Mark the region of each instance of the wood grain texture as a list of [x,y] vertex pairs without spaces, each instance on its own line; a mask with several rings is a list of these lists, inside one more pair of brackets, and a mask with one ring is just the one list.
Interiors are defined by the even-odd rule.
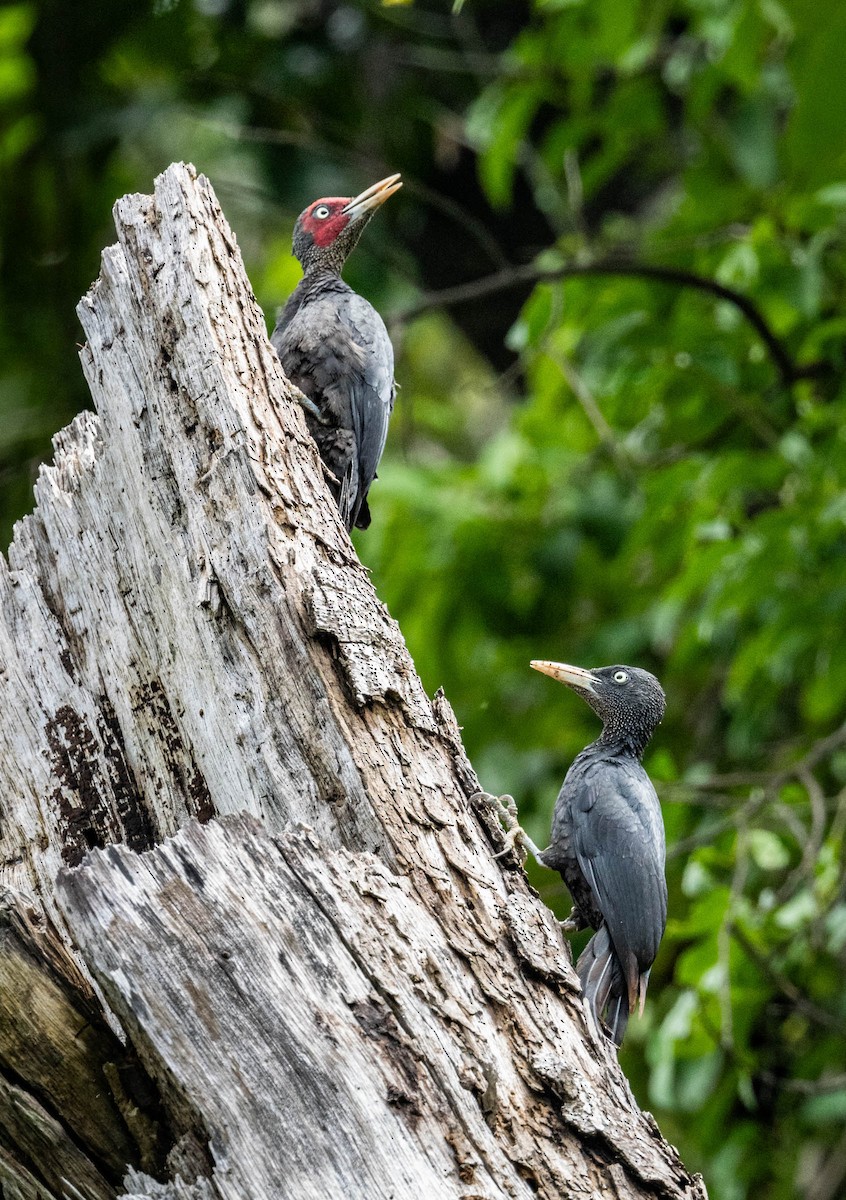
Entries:
[[[109,1025],[90,985],[42,914],[19,897],[7,891],[0,896],[0,1113],[0,1127],[24,1130],[27,1123],[37,1127],[54,1148],[50,1156],[33,1144],[28,1154],[38,1162],[67,1158],[78,1165],[82,1157],[77,1147],[85,1146],[93,1167],[88,1185],[94,1195],[113,1195],[110,1185],[120,1182],[128,1162],[137,1160],[153,1171],[163,1165],[164,1153],[152,1086],[131,1048],[124,1045]],[[13,1115],[15,1109],[27,1110],[28,1118]]]
[[156,1183],[140,1158],[142,1139],[133,1134],[125,1194],[174,1197],[463,1197],[705,1197],[633,1099],[609,1046],[588,1023],[560,930],[513,860],[492,858],[503,836],[493,818],[467,804],[478,786],[447,700],[425,696],[402,638],[358,560],[325,487],[319,458],[270,345],[233,238],[207,181],[188,166],[173,166],[156,181],[155,196],[126,196],[114,209],[119,243],[104,253],[100,277],[79,307],[87,341],[81,355],[97,414],[84,414],[55,439],[55,462],[38,477],[35,512],[21,523],[0,574],[0,759],[4,786],[0,880],[37,904],[110,1012],[146,1068],[172,1147]]

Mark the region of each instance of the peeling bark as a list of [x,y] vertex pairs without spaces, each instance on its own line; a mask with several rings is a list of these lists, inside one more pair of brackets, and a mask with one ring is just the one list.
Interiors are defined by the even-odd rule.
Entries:
[[157,180],[154,196],[126,196],[114,209],[119,243],[104,252],[101,275],[78,309],[87,340],[81,356],[95,406],[55,438],[55,462],[39,474],[34,513],[19,524],[7,563],[0,559],[1,881],[9,896],[0,930],[0,957],[9,986],[0,1023],[0,1182],[8,1196],[34,1197],[309,1198],[687,1197],[706,1196],[630,1093],[610,1045],[589,1023],[561,931],[514,861],[493,859],[503,837],[494,817],[468,803],[478,785],[446,697],[427,699],[396,624],[378,599],[338,518],[292,390],[281,373],[230,231],[206,179],[176,165]]

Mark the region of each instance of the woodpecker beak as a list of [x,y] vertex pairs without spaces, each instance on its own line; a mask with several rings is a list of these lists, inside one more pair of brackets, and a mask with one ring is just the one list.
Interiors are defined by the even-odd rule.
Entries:
[[591,672],[577,667],[544,660],[534,660],[529,664],[532,668],[561,682],[572,688],[590,693],[595,694],[594,680]]
[[365,215],[369,215],[385,202],[392,195],[402,187],[400,173],[389,176],[368,188],[347,203],[342,211],[354,221]]

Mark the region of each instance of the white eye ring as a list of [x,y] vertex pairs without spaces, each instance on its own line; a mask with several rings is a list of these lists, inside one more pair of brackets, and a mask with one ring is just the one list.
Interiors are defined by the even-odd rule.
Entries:
[[313,211],[313,216],[319,219],[324,219],[330,215],[330,209],[325,205],[320,205]]
[[615,672],[613,677],[614,681],[621,684],[627,682],[629,677],[627,673],[623,670]]

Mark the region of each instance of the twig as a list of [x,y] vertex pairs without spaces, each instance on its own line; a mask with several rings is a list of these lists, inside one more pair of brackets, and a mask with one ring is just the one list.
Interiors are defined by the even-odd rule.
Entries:
[[607,421],[590,389],[580,374],[566,356],[546,346],[543,351],[552,362],[558,367],[594,429],[601,443],[617,466],[626,473],[632,474],[631,461],[617,439],[614,431]]
[[735,772],[712,775],[706,780],[687,783],[683,781],[678,787],[686,787],[693,791],[714,789],[720,791],[733,787],[754,786],[765,786],[772,790],[814,768],[833,751],[846,744],[846,721],[831,733],[813,743],[809,749],[794,763],[772,772]]
[[830,734],[814,743],[805,755],[793,766],[784,770],[782,774],[787,778],[803,770],[811,770],[834,750],[846,744],[846,722],[845,722]]
[[843,1182],[846,1177],[846,1130],[845,1128],[834,1148],[816,1173],[813,1182],[813,1194],[816,1200],[835,1200],[838,1195],[842,1195],[842,1188]]
[[846,1073],[824,1076],[816,1080],[812,1079],[781,1077],[770,1071],[766,1070],[758,1072],[758,1077],[772,1086],[782,1090],[808,1096],[823,1095],[842,1090],[846,1090]]
[[803,878],[810,877],[825,836],[826,800],[823,790],[816,778],[806,765],[801,765],[796,772],[797,779],[801,782],[809,798],[811,813],[811,826],[805,839],[800,861],[781,886],[776,894],[776,903],[784,903],[793,893],[794,888]]
[[434,307],[449,307],[530,284],[591,276],[616,276],[648,279],[704,292],[732,304],[755,330],[765,345],[784,385],[789,386],[798,380],[819,376],[829,368],[823,360],[801,365],[796,364],[755,303],[742,293],[715,280],[684,269],[610,259],[584,264],[572,264],[556,268],[543,268],[532,264],[510,267],[482,278],[438,291],[425,293],[414,303],[392,315],[391,323],[402,324]]
[[[371,172],[385,169],[384,163],[370,155],[355,151],[312,132],[283,130],[213,120],[197,115],[195,119],[202,127],[230,138],[235,141],[322,151],[331,160],[344,162],[359,169]],[[494,265],[506,270],[507,258],[481,220],[455,200],[438,192],[416,179],[405,175],[404,184],[406,190],[417,195],[426,203],[440,210],[475,239]]]
[[[805,846],[802,863],[790,876],[791,885],[816,857],[824,835],[826,800],[812,773],[813,769],[832,752],[846,744],[846,722],[831,733],[815,742],[804,755],[792,764],[773,772],[736,772],[713,776],[704,781],[669,785],[670,801],[718,788],[718,794],[707,799],[697,797],[697,803],[715,808],[714,800],[720,799],[719,807],[729,807],[730,798],[719,793],[734,787],[748,787],[756,789],[738,808],[702,830],[667,847],[667,859],[678,858],[718,837],[723,833],[754,817],[783,785],[795,778],[802,784],[808,794],[812,815],[811,829],[807,841],[794,830],[794,834]],[[846,828],[846,803],[842,821]]]
[[745,823],[738,830],[737,847],[728,903],[726,918],[721,921],[717,934],[717,950],[718,964],[722,968],[718,981],[718,1000],[720,1012],[720,1046],[730,1052],[734,1051],[735,1045],[731,983],[730,946],[733,927],[732,913],[736,906],[738,899],[743,893],[748,872],[748,856],[746,852],[747,825]]
[[776,1090],[807,1096],[823,1095],[846,1089],[846,1074],[824,1075],[817,1079],[795,1078],[778,1074],[768,1069],[758,1068],[754,1054],[737,1047],[724,1047],[720,1045],[720,1031],[709,1017],[707,1010],[702,1009],[701,1016],[703,1027],[712,1040],[715,1046],[722,1049],[738,1071],[742,1072]]
[[[808,833],[801,819],[789,804],[777,801],[773,806],[771,811],[776,827],[780,832],[785,831],[790,834],[798,847],[804,847],[807,841]],[[782,903],[786,900],[786,895],[780,895],[776,898]]]
[[588,239],[588,232],[584,216],[584,193],[582,177],[577,152],[571,147],[566,150],[563,157],[564,176],[567,190],[568,201],[573,224],[585,243]]
[[718,810],[733,809],[738,808],[738,796],[727,792],[715,792],[703,791],[703,785],[680,782],[662,781],[660,790],[662,803],[678,804],[688,806],[694,803],[701,808]]
[[667,859],[674,859],[682,856],[704,844],[711,843],[724,832],[752,819],[764,807],[770,796],[770,792],[762,788],[748,798],[738,811],[711,824],[708,828],[675,843],[667,848]]
[[758,951],[738,926],[732,922],[729,927],[729,931],[747,955],[775,987],[793,1004],[796,1009],[820,1026],[840,1032],[844,1030],[844,1022],[833,1014],[822,1008],[802,993],[799,988],[773,966],[770,960]]

